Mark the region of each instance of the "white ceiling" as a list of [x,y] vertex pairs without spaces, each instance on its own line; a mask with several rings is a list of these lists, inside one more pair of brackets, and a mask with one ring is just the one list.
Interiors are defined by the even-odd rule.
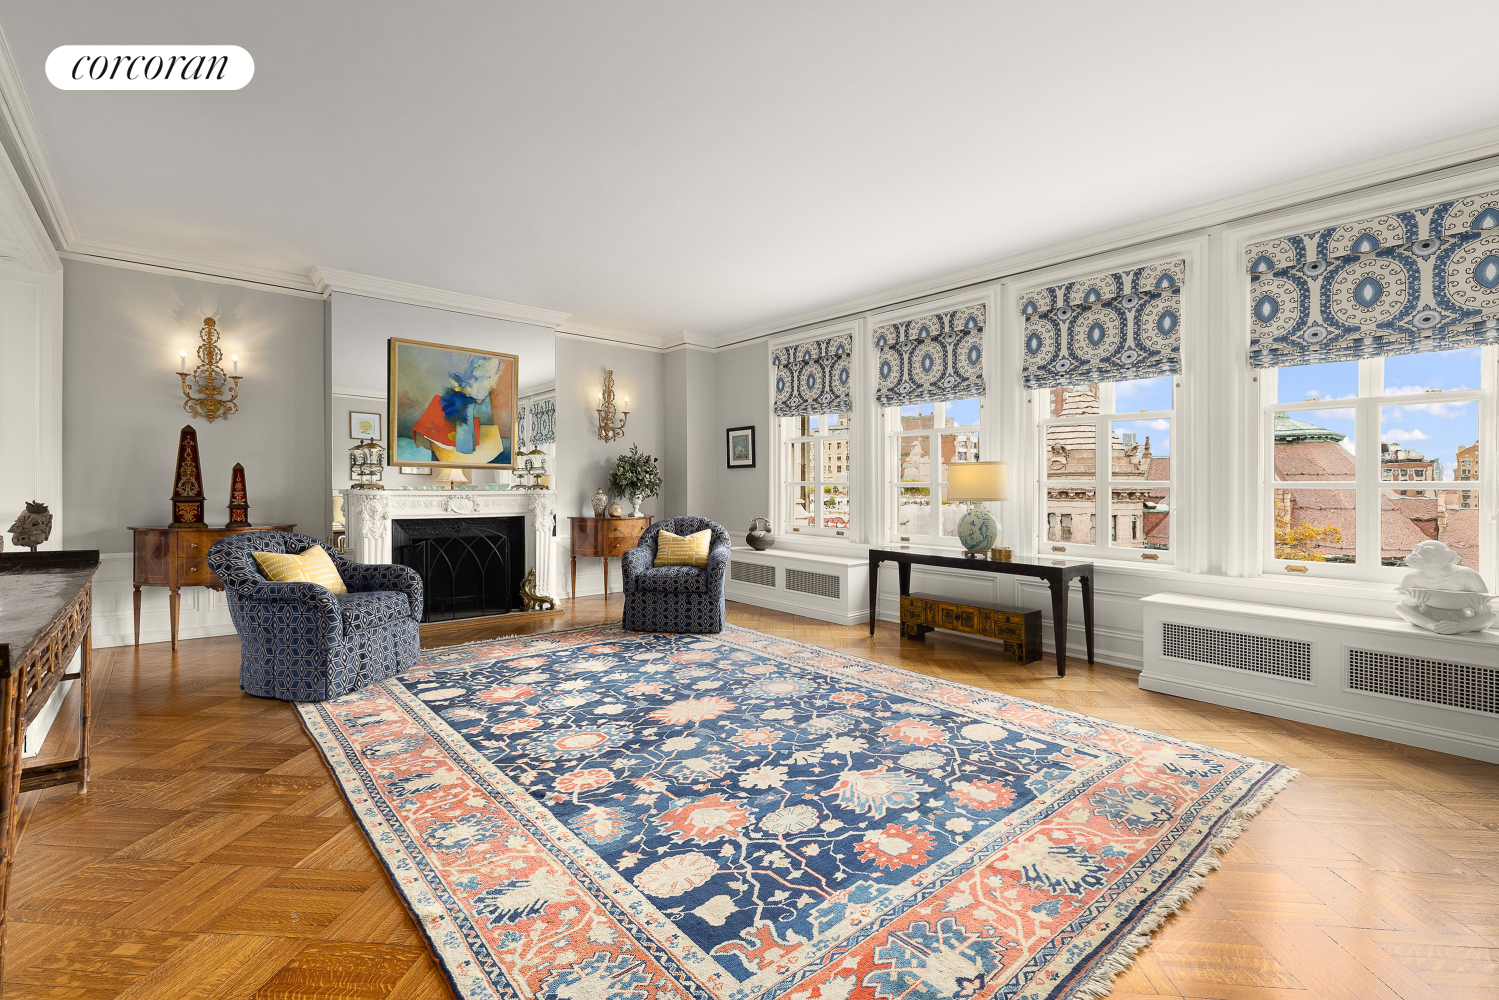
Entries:
[[[720,334],[832,302],[1493,124],[1494,61],[1482,55],[1493,12],[1492,0],[1412,4],[1405,0],[1212,2],[829,2],[399,3],[5,0],[0,19],[73,222],[82,237],[241,265],[304,273],[315,264],[569,312],[578,321],[637,332]],[[255,80],[240,92],[61,92],[46,82],[42,64],[53,46],[84,43],[239,44],[256,59]]]

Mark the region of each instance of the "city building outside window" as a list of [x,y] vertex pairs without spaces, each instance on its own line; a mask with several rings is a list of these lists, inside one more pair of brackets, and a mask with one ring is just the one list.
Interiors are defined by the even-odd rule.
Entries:
[[[1083,384],[1036,391],[1040,413],[1045,537],[1039,541],[1041,553],[1060,552],[1092,558],[1140,558],[1146,554],[1163,563],[1171,560],[1171,513],[1174,477],[1171,452],[1175,391],[1181,380],[1180,375],[1128,381]],[[1098,538],[1098,524],[1108,525],[1108,538]]]
[[1493,365],[1494,348],[1465,349],[1263,370],[1262,375],[1265,435],[1266,569],[1282,571],[1290,563],[1317,573],[1389,580],[1414,545],[1429,538],[1442,541],[1460,555],[1463,565],[1484,571],[1494,559],[1478,509],[1481,489],[1456,485],[1476,481],[1480,453],[1494,446],[1481,435],[1486,395],[1482,388],[1482,366]]

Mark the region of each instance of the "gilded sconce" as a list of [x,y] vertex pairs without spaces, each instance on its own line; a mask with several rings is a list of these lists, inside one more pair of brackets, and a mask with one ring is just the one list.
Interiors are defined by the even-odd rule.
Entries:
[[183,350],[180,356],[179,371],[184,399],[183,409],[193,416],[205,418],[210,423],[221,417],[226,418],[239,410],[236,402],[240,377],[237,373],[238,362],[237,354],[231,356],[235,374],[228,374],[219,365],[223,352],[217,345],[219,335],[215,320],[210,317],[204,319],[200,333],[201,343],[196,352],[199,363],[190,373],[186,368],[187,351]]

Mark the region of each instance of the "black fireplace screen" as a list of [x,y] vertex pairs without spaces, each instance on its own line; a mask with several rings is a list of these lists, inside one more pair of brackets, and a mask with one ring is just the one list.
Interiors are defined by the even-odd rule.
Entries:
[[422,622],[435,622],[502,614],[518,609],[524,554],[524,517],[484,518],[395,519],[392,526],[392,561],[415,569],[423,580],[425,597]]

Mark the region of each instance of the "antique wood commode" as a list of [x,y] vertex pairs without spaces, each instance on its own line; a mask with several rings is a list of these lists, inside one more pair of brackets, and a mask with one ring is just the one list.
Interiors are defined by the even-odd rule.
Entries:
[[221,538],[242,531],[294,531],[295,524],[214,528],[182,525],[171,527],[130,527],[134,537],[133,585],[134,641],[139,646],[141,611],[141,587],[146,586],[170,587],[169,607],[170,611],[171,649],[177,651],[180,611],[180,587],[199,586],[222,591],[223,585],[205,563],[208,549]]
[[653,520],[650,516],[642,517],[570,517],[571,529],[571,595],[576,597],[576,571],[578,557],[599,557],[603,559],[604,595],[608,597],[608,559],[618,557],[638,545],[640,537]]
[[931,630],[938,628],[995,639],[1003,642],[1018,662],[1024,664],[1040,659],[1042,618],[1040,611],[1006,607],[1000,605],[973,601],[961,602],[928,594],[903,594],[900,600],[902,634],[908,638],[920,640]]
[[[92,550],[0,554],[0,697],[3,701],[3,754],[0,758],[0,910],[0,959],[3,963],[9,879],[16,846],[19,793],[77,782],[80,794],[86,791],[89,774],[92,580],[99,564],[99,552]],[[24,734],[64,679],[79,681],[80,733],[76,758],[22,767]],[[74,674],[66,673],[74,655],[79,654],[79,670]]]

